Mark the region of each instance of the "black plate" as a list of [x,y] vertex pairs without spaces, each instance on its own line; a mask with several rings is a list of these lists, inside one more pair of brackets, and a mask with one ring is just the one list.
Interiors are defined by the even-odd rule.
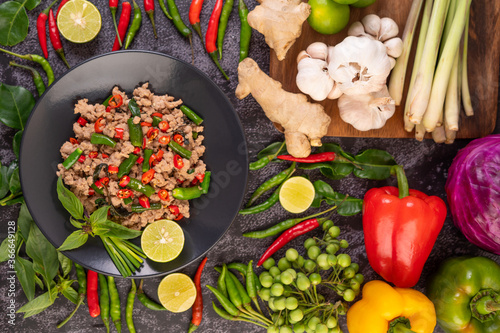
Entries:
[[[86,98],[92,103],[101,102],[109,95],[113,86],[119,85],[129,96],[140,83],[149,82],[151,90],[158,94],[166,93],[182,100],[204,118],[204,131],[206,152],[203,158],[208,170],[212,171],[212,180],[209,193],[203,197],[190,202],[192,217],[179,222],[185,232],[185,245],[181,254],[172,262],[161,264],[148,260],[135,276],[145,277],[165,274],[184,267],[202,256],[220,239],[230,226],[238,211],[246,188],[248,159],[246,142],[239,119],[230,102],[221,90],[204,74],[193,66],[160,53],[139,51],[124,51],[95,57],[75,67],[53,84],[37,103],[27,123],[21,145],[20,172],[23,192],[30,212],[42,232],[54,246],[59,247],[67,236],[75,230],[69,222],[69,215],[58,200],[56,190],[57,164],[62,162],[59,149],[68,138],[74,135],[71,127],[77,118],[73,111],[77,99]],[[118,271],[109,257],[100,240],[92,238],[83,247],[64,253],[72,260],[94,271],[119,276]]]

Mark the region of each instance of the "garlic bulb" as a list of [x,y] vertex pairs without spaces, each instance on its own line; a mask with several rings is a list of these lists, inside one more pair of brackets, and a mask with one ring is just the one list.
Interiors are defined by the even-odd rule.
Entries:
[[333,79],[338,85],[341,92],[350,95],[356,95],[367,94],[381,90],[385,86],[386,81],[391,69],[391,61],[386,51],[386,47],[379,41],[366,37],[355,37],[351,36],[346,38],[329,51],[328,60],[330,61],[328,65],[328,71]]
[[399,32],[399,28],[395,21],[390,18],[381,18],[373,13],[364,17],[361,22],[358,21],[353,23],[348,30],[348,36],[367,37],[383,42],[387,49],[387,53],[394,61],[391,61],[392,65],[391,70],[395,64],[395,59],[401,55],[403,50],[403,41],[397,36]]
[[387,86],[384,86],[380,91],[369,94],[353,96],[345,94],[340,97],[338,103],[340,118],[351,125],[358,130],[363,131],[367,131],[373,129],[378,129],[384,126],[387,120],[392,117],[395,112],[395,101],[390,97]]

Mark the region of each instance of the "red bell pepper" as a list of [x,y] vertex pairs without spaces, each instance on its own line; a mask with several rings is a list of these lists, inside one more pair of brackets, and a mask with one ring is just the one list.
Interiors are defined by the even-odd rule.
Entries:
[[429,196],[417,190],[409,190],[407,179],[401,166],[395,166],[393,170],[398,178],[398,188],[392,186],[371,189],[365,194],[363,208],[363,226],[366,250],[369,262],[373,269],[387,281],[392,283],[401,288],[411,288],[418,282],[424,265],[432,249],[446,217],[446,206],[443,200],[435,196]]

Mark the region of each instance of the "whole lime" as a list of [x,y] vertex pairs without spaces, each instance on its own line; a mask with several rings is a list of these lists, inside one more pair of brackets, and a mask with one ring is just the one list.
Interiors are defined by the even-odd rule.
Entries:
[[336,2],[340,4],[345,4],[349,5],[357,2],[358,1],[360,0],[333,0]]
[[351,5],[354,7],[361,8],[363,8],[369,6],[376,2],[376,0],[359,0]]
[[350,10],[348,5],[340,4],[332,0],[309,0],[308,3],[311,7],[311,13],[308,19],[309,25],[316,31],[322,34],[334,34],[339,32],[348,25],[350,14]]

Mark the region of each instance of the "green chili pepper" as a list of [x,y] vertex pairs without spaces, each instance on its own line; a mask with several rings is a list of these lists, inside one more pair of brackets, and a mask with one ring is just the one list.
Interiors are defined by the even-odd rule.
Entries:
[[[176,4],[174,0],[166,0],[167,2],[168,10],[171,14],[172,20],[175,26],[180,33],[185,37],[189,39],[189,40],[191,44],[191,39],[192,33],[188,26],[186,26],[182,20],[180,15]],[[162,0],[160,0],[161,3]]]
[[113,148],[116,146],[116,142],[114,140],[107,136],[103,134],[93,132],[95,133],[92,133],[90,142],[95,145],[102,144],[109,146]]
[[276,204],[279,200],[279,193],[281,188],[281,184],[280,187],[277,189],[275,191],[267,200],[260,204],[255,206],[243,209],[239,211],[239,214],[244,215],[254,214],[262,212],[270,208]]
[[[255,231],[249,232],[243,234],[244,237],[259,239],[268,238],[266,237],[271,237],[289,229],[301,222],[315,217],[317,214],[302,218],[287,219],[281,222],[264,230]],[[320,225],[329,218],[318,218],[318,222]],[[319,213],[324,215],[324,212]]]
[[154,188],[149,185],[145,185],[139,180],[134,178],[130,178],[130,180],[128,184],[127,183],[127,187],[131,189],[142,193],[149,197],[155,193],[155,192]]
[[37,70],[32,67],[24,65],[18,64],[16,62],[12,61],[8,63],[11,66],[22,68],[30,71],[32,75],[33,81],[36,88],[39,96],[43,94],[46,89],[46,87],[40,74]]
[[191,109],[185,105],[181,105],[180,108],[181,111],[192,121],[197,125],[199,126],[203,121],[203,119]]
[[227,290],[230,301],[239,309],[241,310],[242,308],[243,303],[242,298],[239,292],[231,275],[229,271],[226,272],[225,281]]
[[253,203],[265,193],[274,187],[279,185],[284,182],[295,169],[296,165],[296,162],[293,162],[291,166],[287,169],[274,176],[260,185],[257,189],[252,195],[247,204],[246,207],[250,207]]
[[111,95],[101,104],[106,107],[109,106],[109,102],[113,96],[114,95]]
[[269,164],[270,160],[267,156],[249,164],[249,169],[252,170],[258,170],[263,168]]
[[[268,165],[270,161],[274,160],[283,149],[285,146],[285,142],[282,142],[278,150],[273,154],[264,155],[256,161],[249,164],[249,169],[252,170],[258,170]],[[271,145],[263,150],[263,151],[259,152],[258,156],[262,155],[261,153],[265,151],[274,150],[269,148],[272,146],[275,146],[281,143],[277,142]]]
[[[237,291],[240,296],[242,304],[246,309],[249,305],[250,307],[251,300],[245,288],[235,275],[232,272],[228,271],[226,277],[226,286],[227,284],[228,275],[231,278]],[[228,287],[228,293],[229,291],[229,285]],[[231,295],[230,292],[229,295]]]
[[135,99],[133,98],[131,99],[130,99],[128,104],[128,108],[131,113],[133,117],[140,117],[140,112],[141,112],[139,107]]
[[197,139],[198,135],[198,132],[192,132],[192,137],[193,139]]
[[118,174],[117,172],[117,177],[120,178],[129,173],[137,161],[139,157],[138,155],[134,154],[129,154],[129,157],[122,162],[119,167]]
[[219,59],[223,58],[222,57],[222,50],[225,33],[228,23],[229,17],[233,8],[234,0],[226,0],[226,1],[222,9],[219,21],[217,40],[217,45],[219,52]]
[[149,208],[142,207],[140,204],[133,204],[131,207],[131,211],[135,213],[140,213],[151,210],[156,210],[161,209],[161,203],[151,203]]
[[229,314],[233,316],[237,316],[241,313],[240,312],[236,306],[225,296],[218,290],[209,285],[205,285],[216,297],[220,303]]
[[121,318],[120,299],[118,291],[116,286],[115,281],[113,276],[107,276],[108,287],[110,300],[110,315],[113,322],[116,328],[118,333],[122,332],[121,331]]
[[211,177],[211,173],[210,171],[206,171],[204,176],[203,181],[201,184],[202,192],[203,194],[207,194],[208,193]]
[[153,116],[152,126],[157,127],[158,127],[159,124],[162,120],[162,118],[155,116]]
[[165,0],[159,0],[159,5],[166,17],[171,20],[173,19],[169,12],[168,11],[165,4]]
[[94,182],[90,187],[93,189],[94,189],[95,192],[99,194],[104,195],[104,191],[103,188],[98,188],[95,184]]
[[133,201],[134,200],[130,197],[128,198],[123,199],[123,203],[126,205],[128,205],[132,203]]
[[153,153],[153,150],[149,149],[145,149],[144,152],[144,160],[142,166],[142,170],[143,172],[147,172],[150,169],[149,160]]
[[225,277],[227,272],[227,268],[226,264],[224,264],[217,281],[217,285],[220,292],[226,297],[228,297],[227,288],[225,282]]
[[143,133],[140,124],[135,124],[133,121],[133,117],[132,117],[127,120],[130,138],[130,141],[134,147],[142,147],[143,143]]
[[[227,265],[229,269],[233,269],[239,272],[244,276],[246,277],[247,271],[247,265],[240,263],[234,262]],[[261,290],[261,286],[260,281],[255,273],[254,272],[254,277],[256,284],[257,290]]]
[[51,67],[49,62],[43,57],[35,54],[29,54],[23,55],[11,52],[7,50],[0,48],[0,51],[19,58],[32,61],[37,63],[40,64],[46,73],[48,81],[48,86],[49,86],[54,82],[55,78],[54,73]]
[[146,308],[157,311],[163,311],[167,310],[166,308],[150,299],[144,292],[142,287],[143,285],[143,279],[141,279],[140,282],[139,287],[137,290],[137,296],[139,300]]
[[68,169],[76,163],[82,154],[83,153],[82,149],[78,148],[76,148],[65,160],[62,164],[64,168],[68,170]]
[[84,268],[80,265],[74,262],[75,266],[78,284],[78,298],[77,303],[75,309],[71,312],[69,316],[56,326],[58,327],[56,328],[60,328],[69,321],[76,312],[85,299],[87,287],[87,277]]
[[134,8],[133,16],[133,20],[125,38],[125,50],[129,47],[137,32],[141,26],[142,22],[142,13],[140,8],[137,4],[135,0],[133,0]]
[[210,172],[206,172],[202,183],[198,186],[194,186],[187,188],[175,188],[172,193],[173,197],[180,200],[190,200],[201,197],[202,194],[208,193],[209,184],[210,180]]
[[214,311],[218,314],[218,315],[224,319],[229,320],[235,321],[235,316],[230,315],[229,313],[217,307],[213,301],[212,303]]
[[258,302],[257,293],[257,287],[256,280],[258,280],[258,277],[257,279],[253,270],[253,262],[251,259],[247,266],[246,279],[246,288],[248,295],[252,300],[258,309],[260,310],[260,306]]
[[180,145],[176,142],[171,140],[168,144],[169,146],[174,152],[187,159],[190,159],[192,154],[192,152],[186,149]]
[[99,274],[98,275],[100,291],[99,303],[100,307],[100,315],[108,333],[109,333],[110,329],[109,321],[110,315],[110,303],[108,287],[105,275]]
[[248,23],[247,17],[249,12],[244,0],[239,0],[238,8],[241,25],[240,32],[240,56],[239,60],[240,62],[248,56],[250,40],[251,40],[252,29]]
[[136,285],[134,280],[132,278],[131,283],[131,289],[128,294],[125,314],[126,312],[126,322],[130,333],[134,333],[136,332],[135,327],[133,320],[133,308],[136,295]]

